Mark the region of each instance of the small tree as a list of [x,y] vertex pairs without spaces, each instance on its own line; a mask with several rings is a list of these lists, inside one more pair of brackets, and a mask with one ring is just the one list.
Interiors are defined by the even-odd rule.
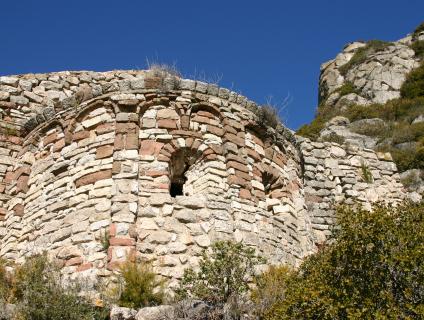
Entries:
[[118,304],[122,306],[132,308],[139,308],[148,306],[159,305],[163,302],[165,296],[164,291],[164,280],[159,280],[153,271],[151,265],[147,263],[140,263],[132,261],[127,261],[120,267],[121,275],[121,279],[122,291],[120,292]]
[[13,293],[19,319],[38,320],[57,320],[55,319],[83,320],[106,319],[108,312],[107,308],[101,309],[96,308],[88,299],[80,294],[80,288],[78,284],[69,282],[65,285],[58,266],[53,263],[49,262],[45,254],[31,257],[21,266],[17,268],[14,281]]
[[280,286],[285,288],[284,295],[269,308],[262,313],[263,318],[268,320],[287,319],[423,319],[424,312],[424,204],[418,205],[405,204],[396,208],[381,205],[374,207],[372,212],[343,207],[338,210],[338,226],[334,233],[333,242],[304,261],[299,270],[288,277],[281,277]]
[[229,241],[218,241],[213,244],[211,248],[211,253],[204,249],[199,265],[199,270],[195,271],[190,268],[185,270],[184,275],[177,293],[180,299],[190,298],[199,299],[213,305],[222,305],[244,294],[249,290],[248,281],[252,276],[254,272],[254,267],[260,263],[265,262],[262,258],[256,255],[254,249],[248,247],[241,243],[236,243]]

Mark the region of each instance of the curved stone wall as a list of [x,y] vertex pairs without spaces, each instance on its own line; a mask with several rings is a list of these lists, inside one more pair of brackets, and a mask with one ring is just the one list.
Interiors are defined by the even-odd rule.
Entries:
[[134,89],[134,85],[94,97],[92,91],[86,90],[88,101],[78,102],[79,91],[66,100],[77,102],[66,105],[66,101],[46,108],[41,112],[32,108],[29,119],[21,123],[23,135],[21,147],[13,154],[5,192],[9,199],[5,204],[5,219],[2,223],[0,255],[8,259],[23,260],[25,256],[44,251],[63,261],[64,272],[108,276],[120,261],[132,255],[151,260],[158,273],[174,280],[180,279],[185,267],[195,265],[202,249],[219,239],[233,239],[253,246],[272,263],[283,261],[295,264],[313,249],[302,192],[301,167],[300,155],[297,147],[274,130],[272,135],[255,122],[256,116],[227,91],[211,86],[215,92],[192,81],[179,80],[178,88],[162,88],[161,78],[153,76],[142,79],[149,88]]
[[[202,250],[218,239],[232,239],[252,246],[272,263],[288,263],[296,265],[328,236],[332,221],[332,206],[341,201],[361,201],[366,205],[383,198],[388,202],[399,202],[404,196],[395,167],[388,159],[380,159],[371,151],[355,150],[347,152],[331,144],[316,145],[306,140],[301,143],[284,127],[270,128],[259,123],[255,112],[258,107],[244,97],[214,85],[178,78],[163,72],[115,71],[102,73],[82,72],[0,77],[0,107],[2,111],[0,145],[0,256],[19,262],[29,255],[44,251],[63,262],[63,271],[72,275],[109,276],[120,262],[133,255],[153,262],[156,272],[170,279],[171,286],[176,284],[186,267],[196,265]],[[361,158],[370,163],[375,181],[365,184],[361,182],[358,161],[348,160]],[[372,191],[390,190],[390,194],[372,197]]]

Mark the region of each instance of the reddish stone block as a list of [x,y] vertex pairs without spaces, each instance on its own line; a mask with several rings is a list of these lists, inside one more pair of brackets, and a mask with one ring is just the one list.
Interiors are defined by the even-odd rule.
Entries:
[[158,155],[162,148],[164,144],[163,143],[152,140],[142,140],[140,143],[140,154],[143,155]]
[[31,169],[27,166],[22,166],[15,170],[14,177],[13,179],[16,180],[22,175],[30,175]]
[[212,119],[215,118],[215,115],[207,111],[201,110],[197,111],[196,114],[200,116],[205,117]]
[[109,240],[110,245],[113,246],[134,246],[135,244],[135,240],[132,238],[121,238],[111,237]]
[[48,135],[49,136],[44,137],[43,141],[43,145],[45,146],[57,140],[57,132],[55,132]]
[[189,129],[189,125],[190,121],[189,116],[185,115],[183,115],[182,117],[181,115],[180,121],[181,127],[184,131],[185,130]]
[[212,144],[208,146],[215,152],[213,153],[215,153],[219,155],[221,155],[223,153],[223,149],[221,145]]
[[151,170],[150,171],[146,171],[144,174],[144,175],[152,177],[157,177],[166,175],[167,177],[169,174],[169,172],[165,171]]
[[248,173],[240,171],[236,169],[235,170],[235,175],[236,175],[250,182],[252,178]]
[[58,152],[62,150],[65,145],[65,139],[63,138],[55,142],[54,147],[54,152]]
[[205,124],[209,124],[210,123],[210,119],[206,117],[201,116],[197,114],[193,117],[192,116],[192,121]]
[[226,132],[225,135],[225,139],[226,137],[227,141],[230,141],[240,147],[244,147],[245,145],[245,140],[237,136],[237,135]]
[[78,141],[84,139],[89,138],[90,134],[90,131],[84,130],[76,132],[73,135],[72,140],[74,141]]
[[227,168],[234,168],[240,171],[248,173],[249,171],[249,170],[246,165],[239,163],[241,162],[235,162],[237,161],[229,160],[231,161],[227,161]]
[[256,151],[249,148],[245,148],[247,149],[247,152],[248,156],[249,156],[254,159],[258,161],[261,160],[261,157]]
[[207,131],[217,136],[223,136],[224,134],[224,130],[221,128],[215,126],[209,125],[207,127]]
[[249,183],[244,179],[238,176],[234,175],[229,175],[227,179],[228,184],[231,185],[239,185],[243,187],[247,187]]
[[86,264],[82,264],[77,267],[76,272],[80,272],[88,270],[92,268],[93,267],[92,263],[84,263]]
[[16,204],[13,208],[14,213],[17,217],[18,216],[22,217],[24,214],[24,206],[21,204]]
[[214,161],[218,159],[218,156],[215,154],[210,154],[206,156],[205,155],[205,159],[208,161]]
[[114,149],[117,150],[123,150],[125,147],[125,142],[123,134],[117,134],[115,135],[114,144]]
[[137,133],[138,135],[138,127],[136,123],[130,122],[127,122],[123,123],[116,123],[116,131],[117,133],[126,134]]
[[84,262],[83,261],[82,257],[75,257],[73,258],[72,258],[66,261],[65,266],[71,266],[80,265]]
[[190,137],[191,138],[186,138],[185,140],[185,144],[187,148],[190,148],[192,145],[194,141],[194,139]]
[[0,221],[6,220],[5,219],[5,217],[7,212],[5,208],[1,207],[0,208]]
[[281,154],[275,153],[274,152],[273,162],[279,166],[282,167],[287,163],[287,158]]
[[137,150],[138,148],[139,141],[138,137],[138,133],[131,133],[126,136],[125,146],[126,150]]
[[197,150],[200,146],[202,143],[202,141],[198,140],[196,140],[193,142],[192,149]]
[[109,169],[108,170],[104,170],[88,174],[82,177],[78,178],[75,182],[75,185],[78,189],[78,187],[86,185],[95,183],[97,181],[110,178],[112,177],[112,171],[113,170]]
[[159,161],[168,162],[170,161],[170,157],[167,156],[163,154],[160,154],[157,159]]
[[97,147],[96,154],[96,159],[100,159],[107,158],[111,156],[112,156],[113,152],[113,146],[109,145],[105,145],[98,148]]
[[119,174],[121,170],[121,162],[117,161],[114,161],[112,165],[112,173],[115,174]]
[[173,129],[177,129],[177,122],[176,120],[166,119],[161,119],[157,121],[158,128]]
[[113,223],[109,225],[109,237],[115,237],[116,235],[117,229],[116,224]]
[[16,189],[17,187],[17,192],[22,191],[25,193],[27,192],[29,188],[28,185],[29,176],[23,175],[21,176],[20,176],[17,182]]
[[240,188],[240,192],[239,195],[241,199],[251,199],[252,197],[252,196],[249,190],[242,188],[241,190]]
[[265,198],[265,192],[264,192],[260,190],[255,190],[254,194],[256,198],[261,199]]
[[111,132],[115,130],[115,125],[112,123],[104,123],[99,125],[98,125],[95,130],[95,132],[99,135]]

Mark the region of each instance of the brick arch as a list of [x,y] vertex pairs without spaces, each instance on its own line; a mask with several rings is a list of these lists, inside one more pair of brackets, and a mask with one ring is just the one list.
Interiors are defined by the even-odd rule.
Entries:
[[201,102],[195,103],[190,105],[189,108],[189,115],[191,119],[192,114],[199,111],[206,111],[216,116],[221,120],[225,119],[218,107],[211,103],[209,102],[203,101]]
[[96,100],[89,104],[88,104],[81,109],[74,115],[72,117],[65,129],[65,144],[69,144],[73,141],[73,137],[77,124],[85,117],[91,113],[95,109],[103,107],[112,111],[112,113],[115,117],[116,111],[112,104],[107,101],[103,100]]
[[26,151],[25,148],[26,147],[30,145],[34,145],[34,146],[39,143],[41,139],[43,139],[44,136],[46,132],[53,128],[59,127],[62,131],[63,132],[65,132],[66,128],[66,126],[65,122],[61,119],[54,119],[50,121],[40,124],[36,129],[32,131],[25,137],[24,142],[23,144],[24,148],[21,152]]

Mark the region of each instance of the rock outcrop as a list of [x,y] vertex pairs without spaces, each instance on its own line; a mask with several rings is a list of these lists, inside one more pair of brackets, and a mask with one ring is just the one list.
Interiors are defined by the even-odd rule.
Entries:
[[[321,71],[319,83],[319,93],[320,103],[342,107],[351,104],[357,104],[364,105],[374,103],[384,103],[392,99],[400,97],[400,89],[402,84],[405,80],[408,73],[415,68],[419,66],[419,61],[414,52],[409,45],[414,41],[419,41],[420,36],[413,40],[411,35],[398,41],[385,43],[377,43],[378,48],[373,50],[373,43],[355,42],[346,45],[342,52],[337,55],[335,59],[329,61],[321,65]],[[346,84],[352,86],[352,92],[342,96],[339,91]],[[348,65],[354,57],[362,49],[364,57],[361,59],[357,59],[358,63],[354,63],[350,66]],[[363,50],[369,47],[369,50]]]

